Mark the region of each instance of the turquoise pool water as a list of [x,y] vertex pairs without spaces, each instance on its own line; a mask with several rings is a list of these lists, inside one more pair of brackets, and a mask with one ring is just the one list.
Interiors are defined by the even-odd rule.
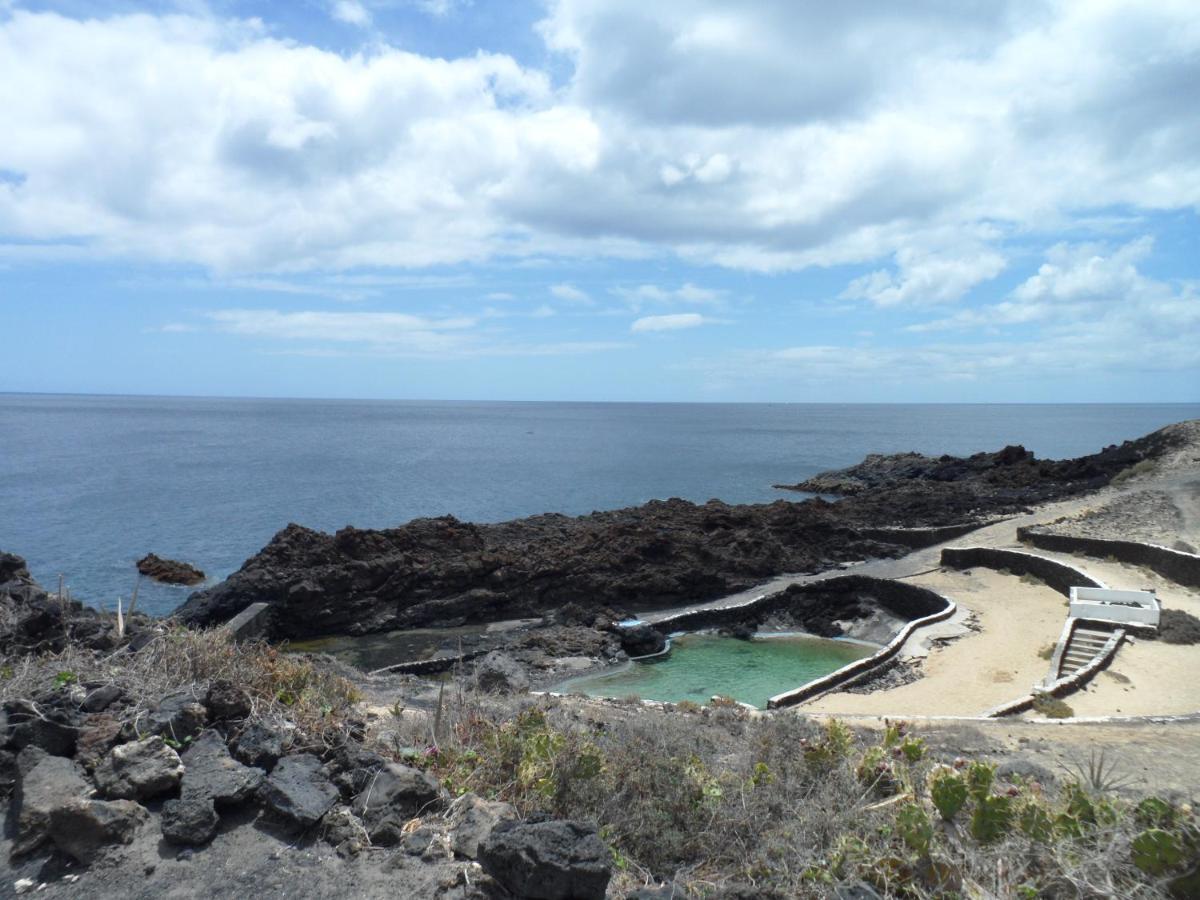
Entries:
[[620,698],[635,695],[643,699],[676,702],[687,700],[703,704],[716,694],[724,695],[763,709],[770,697],[832,672],[854,660],[870,655],[875,647],[851,642],[799,636],[760,637],[750,641],[708,634],[688,634],[673,639],[671,653],[655,660],[634,662],[622,670],[573,679],[555,689],[598,697]]

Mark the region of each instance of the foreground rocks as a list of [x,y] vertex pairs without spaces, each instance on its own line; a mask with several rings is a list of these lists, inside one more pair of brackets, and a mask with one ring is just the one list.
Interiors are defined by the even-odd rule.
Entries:
[[571,821],[548,821],[536,823],[503,823],[495,827],[479,848],[479,861],[487,872],[517,896],[534,900],[603,900],[611,874],[611,856],[594,829]]
[[161,583],[190,586],[202,583],[206,577],[204,572],[188,563],[162,558],[152,552],[136,562],[136,566],[139,573]]

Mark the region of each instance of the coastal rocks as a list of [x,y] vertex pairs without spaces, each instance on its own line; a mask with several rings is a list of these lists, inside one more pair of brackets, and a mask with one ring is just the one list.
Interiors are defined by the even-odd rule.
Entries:
[[48,835],[59,849],[79,862],[88,864],[110,845],[131,843],[136,831],[149,817],[148,811],[131,800],[78,800],[52,809],[49,820]]
[[451,807],[448,821],[451,846],[455,853],[469,859],[476,859],[481,845],[500,822],[515,819],[516,811],[510,804],[499,801],[487,801],[472,793],[467,793],[456,799]]
[[206,722],[209,711],[187,691],[177,691],[163,697],[149,717],[149,730],[177,742],[182,743],[200,733]]
[[96,768],[93,777],[101,794],[110,799],[145,800],[174,790],[179,784],[184,772],[183,765],[177,753],[165,744],[161,736],[155,735],[140,741],[124,744],[113,749]]
[[301,754],[282,758],[267,779],[259,788],[258,795],[266,808],[284,821],[302,828],[308,828],[315,824],[339,800],[339,792],[323,774],[321,760],[310,754]]
[[18,773],[9,820],[15,823],[15,841],[12,855],[20,855],[34,850],[48,838],[51,816],[54,810],[87,797],[92,793],[92,787],[79,767],[69,759],[50,755],[35,747],[29,747],[22,751],[17,758]]
[[184,798],[200,798],[210,801],[219,806],[240,804],[249,799],[262,784],[264,775],[260,769],[246,766],[232,758],[224,741],[218,733],[210,730],[203,733],[184,754],[183,761],[185,767],[181,792]]
[[184,846],[200,846],[208,842],[215,835],[219,822],[219,817],[212,800],[202,796],[186,796],[170,800],[163,805],[161,817],[161,828],[164,839],[173,844]]
[[269,771],[283,754],[285,747],[285,736],[281,729],[273,728],[263,723],[255,722],[248,725],[239,732],[232,744],[232,752],[234,757],[246,765]]
[[203,571],[187,563],[159,557],[155,553],[151,553],[136,562],[136,566],[139,573],[161,583],[190,586],[202,583],[206,577]]
[[594,830],[576,822],[557,820],[537,823],[500,823],[479,847],[478,858],[485,871],[517,896],[539,900],[603,900],[611,874],[611,854]]
[[825,558],[835,562],[890,553],[889,547],[839,527],[833,504],[779,503],[733,506],[715,500],[701,505],[676,499],[579,517],[544,515],[492,525],[467,524],[452,517],[414,520],[397,528],[378,531],[345,528],[332,536],[291,524],[225,582],[193,594],[177,611],[185,622],[204,625],[224,623],[254,602],[272,603],[271,637],[291,638],[542,616],[571,603],[587,609],[663,607],[704,600],[742,589],[780,572],[807,570]]
[[527,691],[530,685],[528,676],[521,666],[510,656],[499,651],[491,651],[476,664],[474,676],[477,687],[481,690],[492,693],[513,693]]
[[245,690],[225,679],[216,679],[210,685],[205,698],[204,704],[212,721],[235,720],[244,718],[251,713],[251,698]]
[[398,764],[388,764],[378,771],[364,791],[355,800],[352,810],[363,822],[373,843],[391,847],[401,841],[405,823],[439,798],[440,789],[438,783],[422,771]]
[[9,745],[18,750],[28,747],[35,747],[55,756],[72,756],[75,751],[81,717],[62,696],[46,695],[33,700],[20,699],[6,702],[3,706],[4,717],[7,723],[7,735],[0,735],[0,744],[6,736]]

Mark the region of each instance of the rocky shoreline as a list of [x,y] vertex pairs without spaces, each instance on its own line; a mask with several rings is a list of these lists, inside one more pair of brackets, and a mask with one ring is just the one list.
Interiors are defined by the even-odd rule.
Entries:
[[1019,446],[968,457],[872,456],[859,465],[790,486],[797,490],[846,496],[836,504],[821,498],[756,505],[732,505],[713,500],[701,505],[675,499],[578,517],[549,514],[492,525],[467,524],[450,516],[415,520],[394,529],[368,530],[347,527],[332,535],[291,524],[224,582],[192,594],[175,614],[192,626],[225,622],[253,602],[271,603],[270,636],[293,639],[335,634],[360,634],[415,627],[439,627],[541,616],[572,604],[593,613],[604,608],[645,611],[710,600],[749,588],[779,574],[823,571],[850,561],[901,556],[913,549],[912,539],[889,541],[880,527],[912,528],[969,524],[1023,511],[1031,505],[1099,489],[1129,467],[1162,454],[1178,442],[1171,428],[1073,460],[1045,461]]

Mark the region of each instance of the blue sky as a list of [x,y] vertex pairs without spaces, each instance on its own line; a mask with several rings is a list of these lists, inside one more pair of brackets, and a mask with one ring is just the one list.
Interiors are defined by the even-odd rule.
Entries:
[[1193,95],[1200,80],[1200,16],[1193,1],[973,2],[926,0],[909,4],[756,2],[357,0],[0,3],[0,331],[5,349],[0,391],[485,399],[867,401],[1196,401],[1200,395],[1200,124]]

